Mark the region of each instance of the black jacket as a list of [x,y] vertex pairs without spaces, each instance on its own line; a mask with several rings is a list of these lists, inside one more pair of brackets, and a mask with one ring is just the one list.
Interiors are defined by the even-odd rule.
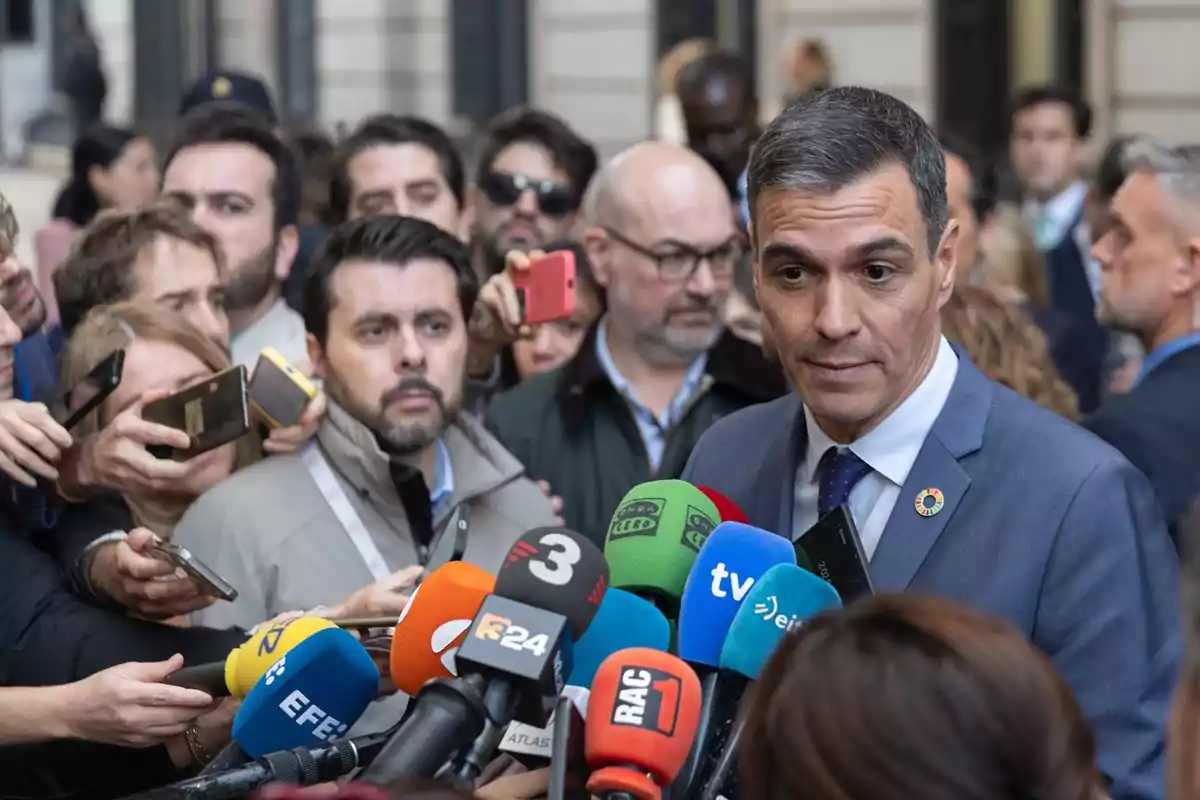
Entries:
[[490,430],[525,467],[530,478],[549,481],[555,493],[562,497],[566,525],[602,545],[612,514],[626,491],[644,481],[679,476],[697,439],[718,419],[741,408],[778,397],[788,390],[778,367],[766,361],[758,347],[727,332],[709,352],[705,380],[678,424],[668,431],[660,469],[653,474],[631,409],[607,378],[596,356],[596,326],[592,328],[574,359],[559,369],[535,376],[492,400],[485,419]]
[[[92,606],[73,594],[58,564],[16,530],[8,519],[0,522],[0,558],[4,579],[0,584],[0,685],[17,686],[57,685],[76,681],[113,665],[131,661],[161,661],[178,652],[184,655],[186,663],[197,664],[222,660],[247,637],[239,630],[218,631],[204,628],[176,628],[134,619]],[[80,800],[121,796],[180,778],[163,748],[131,749],[80,742],[62,742],[46,744],[0,748],[0,798],[68,798]]]
[[1113,446],[1149,478],[1177,544],[1179,523],[1191,504],[1200,494],[1200,347],[1194,346],[1173,355],[1156,367],[1128,394],[1114,397],[1105,402],[1096,413],[1085,419],[1082,424]]

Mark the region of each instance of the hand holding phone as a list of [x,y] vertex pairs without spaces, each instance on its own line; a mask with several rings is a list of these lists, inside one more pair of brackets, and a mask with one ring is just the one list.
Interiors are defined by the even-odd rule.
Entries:
[[103,360],[75,385],[64,391],[52,407],[52,413],[56,421],[69,431],[85,418],[88,414],[102,403],[119,385],[122,377],[125,354],[124,349],[117,349]]
[[265,348],[261,353],[249,383],[248,393],[251,406],[257,417],[273,428],[286,428],[298,426],[309,403],[319,394],[316,386],[274,348]]
[[191,578],[196,581],[205,595],[232,602],[238,597],[238,591],[187,549],[176,544],[158,540],[147,549],[148,555],[166,562],[183,571]]
[[158,447],[148,448],[156,457],[185,461],[235,440],[247,434],[250,429],[250,411],[246,370],[242,365],[238,365],[187,387],[167,397],[147,404],[141,415],[147,421],[182,431],[190,437],[192,444],[190,448],[180,449]]
[[37,478],[53,482],[58,479],[57,466],[63,454],[73,443],[69,433],[55,421],[45,406],[16,399],[0,401],[0,470],[18,483],[30,487],[37,486]]

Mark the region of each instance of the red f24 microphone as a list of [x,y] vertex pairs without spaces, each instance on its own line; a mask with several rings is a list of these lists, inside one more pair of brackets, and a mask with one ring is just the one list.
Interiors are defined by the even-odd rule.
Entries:
[[640,800],[661,800],[663,787],[671,784],[687,759],[699,721],[701,697],[700,682],[692,669],[675,656],[645,648],[632,648],[615,653],[602,663],[593,681],[586,724],[586,757],[593,771],[587,789],[603,798],[622,794]]

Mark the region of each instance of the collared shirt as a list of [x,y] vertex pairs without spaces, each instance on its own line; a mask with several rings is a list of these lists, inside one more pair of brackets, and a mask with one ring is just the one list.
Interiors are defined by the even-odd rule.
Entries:
[[435,442],[436,459],[435,482],[430,492],[431,506],[435,513],[439,511],[441,506],[451,498],[455,489],[453,469],[449,450],[440,438]]
[[1024,205],[1023,214],[1035,236],[1039,249],[1044,252],[1055,249],[1069,234],[1073,239],[1083,258],[1088,280],[1094,297],[1098,298],[1100,289],[1100,265],[1091,256],[1091,235],[1087,222],[1078,221],[1089,190],[1087,182],[1077,181],[1043,205],[1030,200]]
[[[872,557],[893,510],[900,492],[931,429],[949,397],[958,370],[958,356],[943,336],[934,364],[919,386],[879,425],[848,447],[872,469],[850,492],[849,504],[868,560]],[[817,470],[821,457],[829,448],[838,446],[820,427],[809,408],[804,406],[808,442],[806,454],[797,471],[795,482],[793,524],[793,541],[808,531],[818,520],[819,477]]]
[[665,444],[666,433],[680,418],[702,381],[707,364],[707,354],[702,355],[689,366],[683,382],[661,415],[657,415],[647,406],[635,397],[627,380],[621,375],[612,359],[606,340],[606,317],[600,320],[596,338],[596,353],[599,363],[615,389],[625,398],[632,412],[652,468],[655,472],[660,467]]
[[1134,384],[1135,386],[1139,383],[1152,371],[1161,365],[1170,358],[1179,353],[1194,346],[1200,345],[1200,331],[1195,331],[1165,343],[1156,348],[1144,358],[1142,365]]
[[748,166],[743,172],[739,178],[737,186],[738,190],[738,201],[739,213],[744,227],[748,229],[750,225],[750,215],[748,201]]

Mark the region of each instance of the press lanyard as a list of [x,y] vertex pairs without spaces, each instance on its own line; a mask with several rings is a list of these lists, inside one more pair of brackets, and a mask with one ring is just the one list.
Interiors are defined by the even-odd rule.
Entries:
[[302,451],[302,459],[322,495],[362,558],[368,569],[377,581],[389,577],[391,572],[368,532],[326,460],[314,441]]

